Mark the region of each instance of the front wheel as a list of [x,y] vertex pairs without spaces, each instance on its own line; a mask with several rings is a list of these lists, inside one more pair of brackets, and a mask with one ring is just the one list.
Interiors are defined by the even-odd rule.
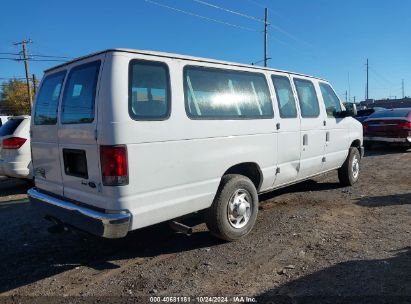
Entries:
[[224,176],[212,205],[206,212],[206,222],[207,226],[213,235],[221,239],[228,241],[234,241],[248,234],[252,229],[256,221],[258,210],[258,197],[256,188],[249,178],[239,175],[230,174]]
[[338,177],[341,184],[345,186],[351,186],[358,181],[359,177],[360,169],[360,163],[361,157],[359,152],[357,148],[353,147],[351,147],[348,154],[347,158],[342,166],[338,170]]

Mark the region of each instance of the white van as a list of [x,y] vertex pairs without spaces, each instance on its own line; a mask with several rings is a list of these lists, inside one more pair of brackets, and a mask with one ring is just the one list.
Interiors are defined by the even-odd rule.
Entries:
[[111,49],[74,60],[46,71],[32,113],[32,149],[35,187],[28,192],[31,201],[48,218],[61,225],[70,226],[107,238],[122,238],[131,230],[178,218],[199,211],[204,211],[206,223],[213,234],[225,240],[235,240],[249,233],[256,220],[258,208],[258,194],[301,181],[337,168],[341,184],[352,185],[358,180],[363,149],[362,127],[343,106],[328,82],[318,78],[279,70],[193,57],[157,52],[121,49]]

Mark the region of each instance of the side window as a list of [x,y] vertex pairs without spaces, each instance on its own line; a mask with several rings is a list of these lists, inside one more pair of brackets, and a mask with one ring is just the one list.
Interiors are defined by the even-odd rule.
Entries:
[[255,73],[232,71],[220,69],[188,66],[184,70],[184,80],[186,111],[189,117],[196,119],[223,119],[260,118],[269,118],[273,117],[273,112],[272,105],[267,83],[264,75]]
[[328,117],[338,117],[338,112],[339,114],[342,110],[340,101],[333,90],[330,85],[324,83],[320,83],[320,88],[323,99]]
[[281,118],[297,118],[297,111],[293,92],[291,86],[291,84],[288,78],[284,76],[280,76],[272,75],[272,79],[277,99],[280,115]]
[[169,73],[167,65],[163,63],[137,60],[131,60],[129,67],[129,114],[132,118],[137,120],[164,119],[168,117],[170,112],[170,94]]
[[296,87],[298,97],[301,111],[301,116],[306,118],[310,118],[318,117],[320,113],[318,100],[314,86],[312,82],[308,80],[294,78],[294,83]]
[[67,79],[64,90],[61,111],[62,109],[61,120],[62,124],[74,124],[89,123],[93,122],[94,118],[95,99],[98,76],[100,65],[100,61],[93,62],[78,66],[73,68],[70,72]]
[[62,72],[56,73],[45,77],[43,81],[37,97],[34,114],[34,125],[55,125],[57,121],[57,113],[58,103],[60,96],[62,86],[66,72],[64,71]]

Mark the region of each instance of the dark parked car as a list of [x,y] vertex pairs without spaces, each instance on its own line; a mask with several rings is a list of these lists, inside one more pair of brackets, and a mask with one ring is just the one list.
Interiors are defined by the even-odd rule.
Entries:
[[364,144],[369,147],[373,142],[393,143],[411,147],[411,108],[398,108],[396,109],[389,109],[376,112],[368,117],[363,123]]
[[353,118],[355,118],[362,123],[367,119],[368,119],[369,116],[378,111],[385,110],[385,108],[379,107],[374,107],[376,108],[372,108],[360,110],[357,111],[357,115]]

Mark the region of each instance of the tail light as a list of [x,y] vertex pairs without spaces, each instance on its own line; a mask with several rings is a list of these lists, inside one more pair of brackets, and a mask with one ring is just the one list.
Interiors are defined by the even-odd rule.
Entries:
[[102,181],[105,186],[116,186],[127,185],[129,181],[128,172],[127,150],[125,146],[100,146],[100,156],[102,176]]
[[3,140],[2,145],[3,149],[18,149],[22,147],[23,145],[27,140],[28,139],[17,137],[12,137]]
[[401,121],[398,125],[399,128],[404,129],[411,129],[411,121]]
[[364,123],[363,125],[363,129],[366,129],[364,130],[368,129],[368,123]]

